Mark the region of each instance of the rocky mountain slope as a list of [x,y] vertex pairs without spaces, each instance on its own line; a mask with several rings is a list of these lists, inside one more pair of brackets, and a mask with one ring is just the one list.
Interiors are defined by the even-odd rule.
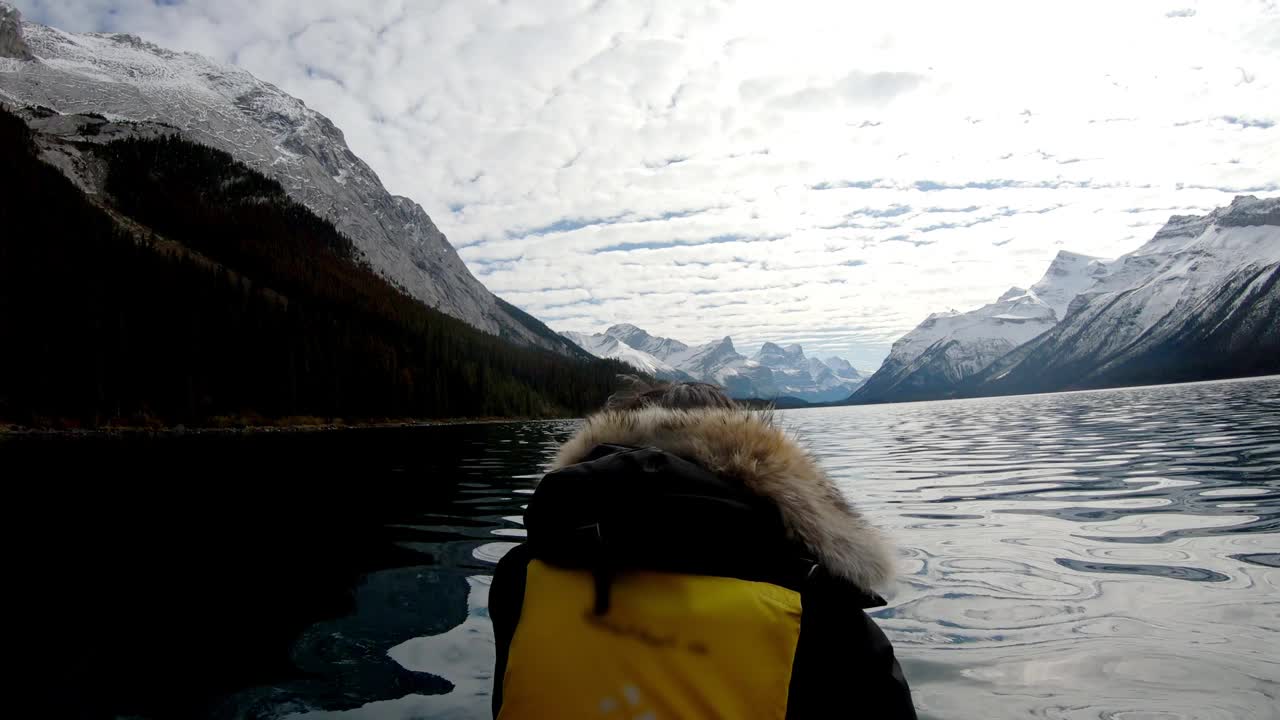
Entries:
[[1073,300],[1071,310],[1064,320],[1012,356],[1002,359],[959,389],[964,394],[992,394],[1194,380],[1280,372],[1280,285],[1280,198],[1237,197],[1230,206],[1203,216],[1176,216],[1145,245],[1109,264],[1109,272]]
[[282,186],[218,150],[181,139],[168,127],[28,108],[21,115],[0,108],[0,309],[0,425],[45,428],[284,425],[419,418],[567,416],[599,406],[616,387],[622,363],[511,344],[425,305],[371,270],[346,235],[289,197]]
[[473,276],[425,211],[411,199],[389,194],[371,168],[351,152],[340,129],[298,99],[240,69],[216,63],[200,55],[170,51],[127,34],[70,33],[22,20],[15,9],[0,1],[0,101],[15,107],[38,104],[66,114],[100,113],[109,119],[161,123],[171,126],[188,139],[217,148],[281,183],[290,197],[331,222],[352,241],[360,254],[375,270],[419,300],[486,332],[523,344],[542,346],[564,353],[576,352],[572,345],[535,320],[500,301]]
[[704,381],[723,386],[733,397],[773,399],[780,397],[790,397],[810,402],[829,402],[843,399],[864,381],[865,377],[840,357],[823,360],[806,357],[799,344],[784,348],[773,343],[765,343],[755,355],[749,358],[737,351],[731,337],[697,346],[690,346],[677,340],[653,335],[633,325],[617,324],[602,333],[590,334],[570,332],[563,334],[593,355],[620,360],[661,379]]
[[1030,290],[1012,289],[994,303],[966,313],[937,313],[895,343],[888,359],[849,402],[886,402],[1227,377],[1280,371],[1280,350],[1270,355],[1268,348],[1277,347],[1275,270],[1280,258],[1280,198],[1261,199],[1245,195],[1205,216],[1175,216],[1141,248],[1109,262],[1061,251],[1043,277]]
[[1058,254],[1044,275],[1031,289],[1011,288],[995,302],[965,313],[952,311],[930,315],[924,322],[895,342],[888,357],[877,371],[850,399],[855,402],[876,402],[926,399],[949,393],[960,382],[979,372],[1014,349],[1054,326],[1073,298],[1102,271],[1103,265],[1097,259],[1063,251]]

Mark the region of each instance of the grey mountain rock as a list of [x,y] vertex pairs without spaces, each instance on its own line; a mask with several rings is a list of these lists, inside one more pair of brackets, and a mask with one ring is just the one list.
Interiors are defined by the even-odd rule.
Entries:
[[691,381],[692,377],[653,355],[635,348],[608,334],[596,334],[592,335],[576,332],[564,332],[560,334],[595,357],[616,359],[658,379],[673,381]]
[[[958,382],[980,371],[1010,351],[1050,328],[1058,321],[1053,307],[1032,290],[1015,287],[1007,291],[995,302],[969,312],[935,313],[893,345],[890,354],[882,365],[849,400],[856,402],[878,402],[928,399],[949,393]],[[1064,266],[1061,253],[1035,287],[1053,296],[1061,296],[1060,285],[1079,285],[1076,274],[1059,272]],[[1071,262],[1064,264],[1080,272],[1089,265]]]
[[936,313],[897,342],[883,365],[850,402],[885,402],[1180,381],[1280,372],[1280,341],[1277,337],[1277,268],[1280,263],[1280,198],[1240,197],[1204,216],[1175,216],[1142,247],[1115,260],[1105,261],[1065,252],[1058,254],[1043,278],[1026,292],[1014,287],[993,304],[968,313]]
[[832,357],[822,362],[838,377],[848,380],[861,381],[865,381],[867,375],[852,366],[847,360],[837,357]]
[[617,324],[602,333],[592,334],[567,332],[562,334],[593,355],[618,359],[660,379],[701,381],[720,385],[736,398],[765,398],[793,397],[810,402],[828,402],[843,399],[864,380],[861,374],[846,361],[837,357],[827,361],[806,357],[802,347],[795,344],[785,347],[766,342],[754,357],[749,358],[739,353],[730,337],[697,346],[691,346],[674,339],[653,335],[631,324]]
[[1113,271],[1075,299],[1068,317],[1016,354],[1000,360],[960,388],[963,394],[997,394],[1220,378],[1280,371],[1280,319],[1276,315],[1280,300],[1277,276],[1280,265],[1280,198],[1237,197],[1231,205],[1201,217],[1176,216],[1144,246],[1112,263]]
[[14,59],[22,61],[29,61],[34,58],[23,36],[21,26],[21,16],[15,8],[6,4],[0,3],[0,57]]
[[417,299],[478,328],[516,342],[576,353],[572,346],[537,321],[493,296],[469,271],[445,237],[416,202],[389,193],[368,165],[350,151],[342,132],[331,121],[292,96],[238,68],[222,65],[196,54],[173,52],[126,34],[72,33],[21,21],[15,9],[0,2],[0,100],[11,104],[45,106],[65,114],[101,113],[111,119],[171,124],[186,138],[218,148],[281,183],[291,197],[331,222],[352,241],[372,267]]
[[679,341],[667,338],[653,336],[641,329],[631,324],[618,324],[608,328],[604,334],[614,338],[631,347],[668,362],[682,357],[690,351],[689,346]]

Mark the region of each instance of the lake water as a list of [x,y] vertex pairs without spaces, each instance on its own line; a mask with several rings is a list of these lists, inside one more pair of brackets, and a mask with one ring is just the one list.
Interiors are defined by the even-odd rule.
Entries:
[[[521,512],[551,451],[577,427],[567,421],[321,433],[147,438],[0,438],[0,465],[14,495],[31,616],[32,660],[59,670],[50,716],[380,718],[487,718],[494,647],[485,605],[493,563],[523,535]],[[890,532],[902,549],[902,575],[875,616],[894,642],[923,718],[1104,718],[1108,720],[1280,717],[1280,381],[1268,379],[1022,397],[785,412],[779,420],[803,439],[859,507]]]

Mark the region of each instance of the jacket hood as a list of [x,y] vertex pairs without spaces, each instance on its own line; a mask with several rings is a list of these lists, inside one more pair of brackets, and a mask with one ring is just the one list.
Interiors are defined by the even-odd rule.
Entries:
[[789,535],[809,549],[828,572],[867,590],[885,585],[893,576],[894,556],[883,534],[854,509],[810,455],[773,423],[770,414],[737,409],[681,410],[651,407],[638,410],[606,411],[588,418],[580,431],[560,448],[550,470],[558,470],[584,461],[596,446],[606,444],[655,448],[697,464],[718,475],[737,480],[751,492],[775,504]]

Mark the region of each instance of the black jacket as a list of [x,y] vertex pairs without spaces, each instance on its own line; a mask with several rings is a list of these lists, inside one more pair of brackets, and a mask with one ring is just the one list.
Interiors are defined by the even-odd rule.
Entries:
[[539,484],[525,516],[529,541],[511,551],[498,566],[489,599],[497,649],[493,702],[494,717],[501,711],[509,655],[525,602],[525,578],[532,560],[591,573],[594,579],[594,613],[608,614],[612,580],[632,569],[734,578],[769,583],[798,592],[803,606],[786,699],[787,718],[842,717],[915,718],[909,690],[888,639],[863,610],[884,605],[884,600],[853,578],[885,580],[888,553],[878,536],[847,503],[809,457],[760,415],[733,411],[683,412],[652,409],[638,413],[597,415],[561,452],[553,471]]

